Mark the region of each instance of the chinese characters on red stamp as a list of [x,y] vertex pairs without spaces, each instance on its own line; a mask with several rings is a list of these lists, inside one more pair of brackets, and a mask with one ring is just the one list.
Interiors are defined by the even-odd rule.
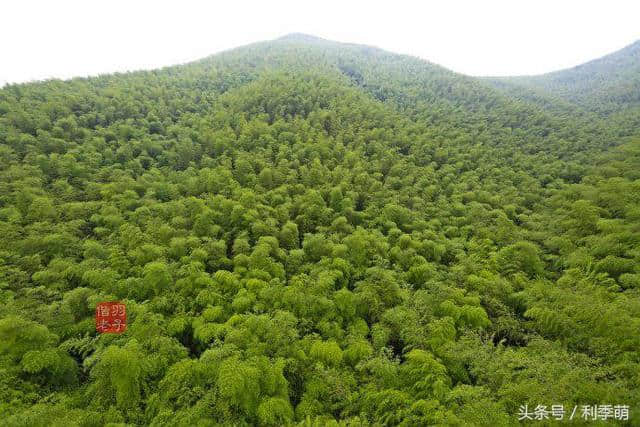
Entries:
[[101,333],[123,333],[126,329],[126,309],[125,304],[118,302],[100,302],[96,307],[95,318],[96,326],[96,330]]

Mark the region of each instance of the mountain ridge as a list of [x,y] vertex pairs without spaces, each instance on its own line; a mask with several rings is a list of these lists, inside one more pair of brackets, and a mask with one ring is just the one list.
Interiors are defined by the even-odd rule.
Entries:
[[634,109],[640,107],[640,40],[639,40],[619,50],[604,56],[570,68],[539,75],[492,78],[486,78],[495,85],[508,84],[520,86],[524,88],[542,91],[559,97],[589,110],[607,114],[619,112],[620,108],[630,108]]
[[637,51],[640,50],[640,39],[639,39],[628,44],[621,48],[605,54],[596,58],[590,59],[576,65],[551,71],[542,73],[532,74],[523,74],[503,76],[476,76],[477,78],[488,79],[509,79],[513,78],[517,79],[522,78],[522,79],[546,76],[571,71],[608,59],[609,57],[622,56],[628,55],[630,53],[633,55],[637,55]]

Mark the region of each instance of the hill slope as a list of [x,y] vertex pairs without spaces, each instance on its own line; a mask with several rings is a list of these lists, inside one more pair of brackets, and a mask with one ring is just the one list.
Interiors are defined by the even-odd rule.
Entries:
[[[268,425],[345,423],[507,425],[516,423],[521,405],[637,404],[640,400],[640,311],[639,146],[611,122],[568,101],[521,96],[427,62],[365,46],[336,43],[304,35],[242,47],[189,64],[159,70],[11,86],[0,91],[0,342],[0,409],[7,425],[130,423],[144,425]],[[126,332],[116,335],[97,333],[92,315],[99,301],[125,302],[129,321]]]
[[614,112],[622,108],[640,107],[640,40],[618,51],[600,58],[572,68],[542,75],[534,76],[509,77],[495,80],[514,84],[543,91],[549,93],[593,111],[608,113]]

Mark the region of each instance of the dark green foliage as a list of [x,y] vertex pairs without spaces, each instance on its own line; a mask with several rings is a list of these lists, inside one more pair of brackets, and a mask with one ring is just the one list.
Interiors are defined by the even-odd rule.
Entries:
[[[189,64],[154,71],[8,86],[0,91],[0,420],[8,425],[347,425],[514,425],[519,404],[629,404],[632,416],[640,409],[640,147],[631,113],[637,96],[602,87],[597,93],[582,93],[592,75],[638,62],[635,48],[623,51],[608,65],[590,64],[573,84],[566,78],[543,85],[557,93],[534,93],[506,83],[497,88],[425,62],[371,48],[294,35],[276,41],[252,45]],[[122,335],[97,335],[92,319],[97,302],[116,300],[126,302],[129,325]]]

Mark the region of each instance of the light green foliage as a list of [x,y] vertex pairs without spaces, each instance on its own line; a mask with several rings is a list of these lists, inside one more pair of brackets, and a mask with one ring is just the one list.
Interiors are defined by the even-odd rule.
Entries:
[[343,354],[345,360],[349,365],[354,366],[371,356],[373,353],[373,349],[371,345],[368,341],[364,340],[358,340],[349,344]]
[[317,341],[311,346],[309,354],[311,358],[328,366],[337,366],[341,364],[343,357],[343,353],[338,344],[334,341],[322,342],[324,341]]
[[66,353],[58,350],[50,349],[42,351],[38,350],[27,352],[21,360],[21,365],[24,372],[41,377],[43,381],[54,385],[75,384],[77,380],[77,366],[74,360],[69,357]]
[[118,408],[127,409],[136,408],[142,396],[143,378],[144,374],[143,357],[136,341],[132,340],[123,348],[112,346],[106,348],[91,371],[91,375],[94,381],[90,389],[95,396],[102,400],[107,407],[112,402],[116,404]]
[[54,345],[57,341],[57,337],[53,334],[44,326],[35,322],[27,320],[17,316],[9,316],[0,320],[0,355],[7,356],[15,360],[20,360],[27,352],[37,350],[42,350]]
[[143,272],[143,282],[146,288],[154,292],[156,295],[159,294],[171,284],[172,279],[167,267],[163,262],[153,262],[145,265]]

